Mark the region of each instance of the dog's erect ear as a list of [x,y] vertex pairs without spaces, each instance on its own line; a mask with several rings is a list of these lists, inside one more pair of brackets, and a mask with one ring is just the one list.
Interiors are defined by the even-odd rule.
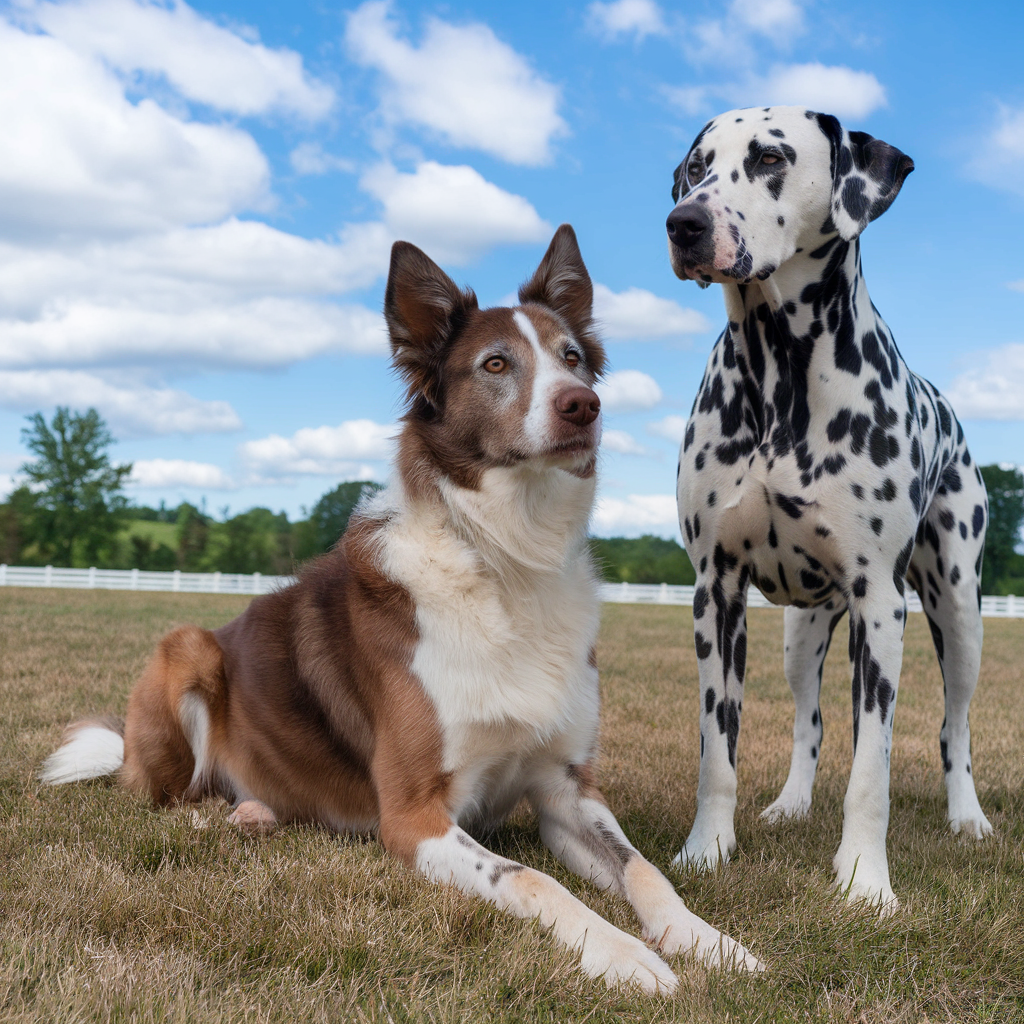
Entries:
[[398,241],[393,244],[384,305],[384,313],[390,337],[393,363],[407,384],[409,400],[419,396],[436,409],[439,402],[437,386],[444,347],[458,331],[469,313],[477,308],[477,296],[469,289],[460,289],[446,273],[417,247],[408,242]]
[[547,307],[560,317],[587,351],[587,363],[598,376],[604,369],[605,356],[595,331],[593,320],[593,286],[580,252],[575,233],[570,225],[562,224],[557,230],[539,266],[531,278],[519,288],[518,295],[520,303],[534,303]]
[[857,237],[870,222],[884,213],[896,198],[906,178],[914,169],[913,160],[896,148],[863,132],[844,130],[833,116],[816,114],[819,126],[829,139],[832,151],[832,187],[831,222],[843,239],[849,241]]

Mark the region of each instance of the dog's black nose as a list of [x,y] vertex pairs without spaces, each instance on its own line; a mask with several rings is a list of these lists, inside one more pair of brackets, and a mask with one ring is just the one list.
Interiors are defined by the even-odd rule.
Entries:
[[586,426],[596,420],[601,408],[600,400],[596,393],[590,389],[582,386],[576,386],[568,389],[557,396],[554,403],[556,410],[561,418],[578,426]]
[[681,249],[690,249],[697,245],[712,225],[712,219],[706,208],[701,205],[690,203],[673,209],[667,219],[666,226],[669,239],[673,244]]

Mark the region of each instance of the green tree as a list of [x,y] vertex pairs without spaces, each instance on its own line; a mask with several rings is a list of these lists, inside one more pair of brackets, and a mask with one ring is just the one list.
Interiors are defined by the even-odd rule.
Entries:
[[31,426],[22,430],[22,442],[38,458],[23,465],[22,470],[35,486],[31,532],[40,551],[58,564],[72,566],[76,557],[94,563],[101,549],[113,543],[125,519],[126,501],[121,489],[132,468],[131,464],[112,465],[107,452],[114,439],[96,410],[91,408],[84,414],[59,406],[49,426],[41,412],[27,418]]
[[176,522],[178,568],[188,571],[201,571],[207,568],[206,559],[212,520],[204,513],[190,503],[182,502],[177,508]]
[[674,540],[666,539],[652,535],[645,535],[638,538],[590,538],[590,547],[603,578],[608,582],[690,584],[695,582],[695,572],[684,549]]
[[351,515],[359,501],[380,489],[382,485],[369,481],[345,482],[321,496],[310,513],[308,535],[305,544],[311,544],[312,550],[299,549],[296,553],[301,557],[307,557],[330,550],[344,533]]
[[[989,514],[986,532],[982,584],[984,593],[996,594],[1009,592],[1007,588],[1018,567],[1019,558],[1015,553],[1024,519],[1024,475],[1017,467],[1003,468],[995,464],[979,467],[988,493]],[[1019,585],[1010,588],[1019,591]]]

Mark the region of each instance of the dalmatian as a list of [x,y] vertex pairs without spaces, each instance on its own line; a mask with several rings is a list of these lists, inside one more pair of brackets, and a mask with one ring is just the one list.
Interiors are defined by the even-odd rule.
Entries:
[[982,477],[949,404],[930,383],[909,370],[867,293],[858,238],[866,226],[890,207],[914,165],[900,150],[863,132],[845,130],[835,117],[792,106],[733,110],[705,124],[675,174],[667,232],[671,266],[679,279],[722,284],[729,323],[713,347],[681,444],[677,491],[681,530],[697,575],[692,617],[700,683],[700,764],[695,821],[675,864],[712,868],[735,852],[736,757],[747,650],[745,598],[751,583],[773,603],[784,605],[784,670],[796,704],[791,767],[781,793],[762,815],[770,821],[808,816],[823,734],[819,698],[823,662],[836,624],[849,611],[854,757],[845,799],[842,838],[833,863],[840,891],[890,913],[896,906],[886,852],[891,742],[907,617],[906,582],[920,594],[943,675],[946,713],[939,738],[951,829],[981,838],[993,831],[975,795],[967,711],[979,676],[982,641],[980,579],[988,505]]

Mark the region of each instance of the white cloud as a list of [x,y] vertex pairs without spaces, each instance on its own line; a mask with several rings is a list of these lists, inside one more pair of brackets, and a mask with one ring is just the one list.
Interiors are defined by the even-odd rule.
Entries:
[[655,436],[661,437],[677,444],[682,442],[688,420],[685,416],[673,414],[665,417],[661,420],[648,423],[646,428],[649,433]]
[[602,435],[601,445],[605,450],[620,454],[643,456],[648,454],[647,450],[634,439],[628,432],[614,429],[604,429]]
[[603,496],[598,499],[592,521],[592,533],[603,536],[635,536],[647,533],[652,533],[667,537],[679,538],[679,531],[676,498],[672,495],[637,495],[633,494],[624,499]]
[[261,479],[313,475],[355,478],[376,477],[379,472],[359,460],[385,460],[391,457],[393,446],[392,441],[399,428],[394,424],[380,424],[363,419],[345,422],[339,425],[300,429],[289,438],[274,434],[262,439],[246,442],[239,446],[239,456],[255,476]]
[[733,0],[731,11],[734,18],[745,27],[768,37],[778,44],[782,44],[804,32],[803,12],[799,4],[791,0]]
[[312,119],[324,117],[334,104],[334,90],[304,73],[301,56],[287,49],[270,49],[205,19],[181,0],[166,4],[143,0],[80,0],[68,3],[35,3],[28,12],[40,27],[78,52],[101,58],[109,65],[125,73],[142,72],[161,75],[185,98],[242,116],[277,111]]
[[605,338],[658,338],[709,331],[712,325],[700,312],[680,306],[672,300],[659,297],[644,289],[631,287],[617,294],[603,284],[594,284],[594,314],[600,323]]
[[958,375],[944,391],[958,418],[975,418],[1007,421],[1024,419],[1024,343],[1011,343],[992,350],[977,353],[971,360],[984,364]]
[[773,68],[766,78],[743,88],[743,96],[756,95],[758,105],[792,104],[832,113],[839,117],[864,118],[875,110],[887,105],[886,91],[874,75],[868,72],[854,70],[844,66],[828,66],[817,62],[804,64],[779,65]]
[[162,489],[184,487],[217,490],[231,490],[236,488],[235,484],[221,468],[209,463],[176,459],[157,458],[136,460],[128,483],[135,486]]
[[665,35],[668,31],[661,9],[653,0],[613,0],[613,2],[592,2],[587,9],[587,22],[592,31],[608,40],[614,40],[620,36],[632,34],[637,41],[641,41],[648,35]]
[[7,238],[58,238],[86,234],[100,237],[157,230],[176,225],[214,222],[241,209],[264,207],[268,200],[269,167],[252,137],[232,126],[182,121],[146,98],[133,105],[125,97],[123,84],[101,63],[76,52],[58,39],[19,30],[0,18],[0,125],[0,218]]
[[320,144],[316,142],[303,142],[289,153],[289,162],[296,173],[302,175],[321,175],[336,171],[352,173],[357,169],[354,161],[325,152]]
[[192,308],[154,308],[92,304],[83,298],[49,310],[33,321],[7,319],[0,321],[0,365],[11,367],[106,364],[175,364],[258,367],[286,365],[327,352],[382,354],[388,349],[382,317],[364,308],[272,297]]
[[624,413],[653,408],[662,400],[663,394],[657,382],[647,374],[636,370],[623,370],[610,373],[595,387],[601,401],[603,411],[607,413]]
[[236,411],[225,401],[198,399],[179,390],[113,382],[80,370],[31,370],[0,373],[0,406],[17,411],[32,412],[42,408],[65,405],[80,409],[95,407],[118,436],[130,436],[177,433],[189,434],[231,431],[242,427]]
[[[1016,108],[1000,103],[997,108],[995,122],[975,148],[975,157],[971,164],[971,170],[973,177],[995,188],[1013,192],[1019,195],[1024,194],[1024,183],[1018,171],[1021,161],[1024,157],[1024,107]],[[1017,290],[1024,290],[1024,281],[1009,285]]]
[[1012,290],[1022,292],[1024,292],[1024,279],[1012,282],[1009,282],[1007,286]]
[[463,263],[491,246],[504,243],[526,243],[546,240],[553,231],[524,197],[504,191],[484,178],[472,166],[449,166],[426,160],[418,165],[414,173],[401,173],[389,164],[377,165],[363,176],[360,185],[382,203],[387,226],[392,235],[420,244],[435,260]]
[[346,38],[353,60],[383,73],[383,113],[393,123],[412,123],[433,131],[454,145],[479,149],[515,164],[537,165],[549,162],[551,141],[568,130],[558,111],[559,89],[536,73],[522,56],[495,36],[487,25],[475,23],[458,26],[430,17],[419,48],[401,37],[388,0],[371,0],[349,14]]

